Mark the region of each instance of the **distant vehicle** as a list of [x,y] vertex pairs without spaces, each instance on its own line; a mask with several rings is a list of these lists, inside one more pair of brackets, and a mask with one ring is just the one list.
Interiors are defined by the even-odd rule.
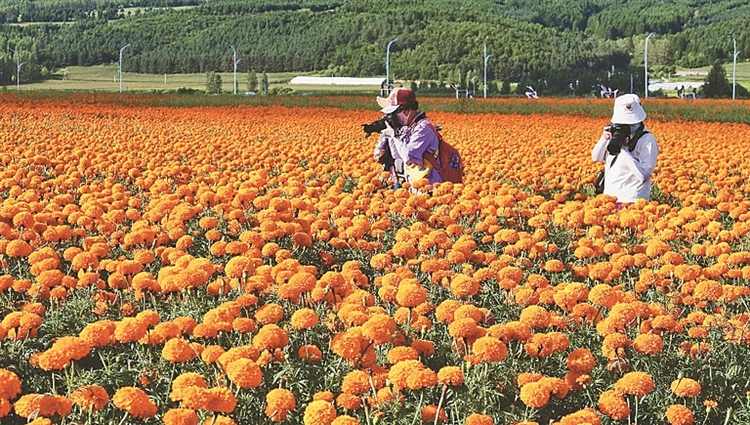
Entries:
[[254,96],[257,94],[254,92],[250,91],[243,93],[243,96]]

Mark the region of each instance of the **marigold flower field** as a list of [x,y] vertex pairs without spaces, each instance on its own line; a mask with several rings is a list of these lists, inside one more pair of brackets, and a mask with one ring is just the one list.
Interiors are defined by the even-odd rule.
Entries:
[[[594,195],[592,183],[600,166],[591,162],[590,150],[608,118],[557,114],[427,112],[466,159],[465,184],[415,185],[419,193],[390,189],[372,153],[375,137],[365,139],[359,124],[380,118],[373,100],[371,110],[320,106],[256,105],[175,107],[144,103],[16,96],[0,95],[0,416],[1,424],[164,424],[168,425],[283,424],[325,425],[378,424],[670,424],[750,424],[750,386],[747,373],[750,263],[749,158],[743,153],[750,136],[749,125],[649,117],[647,124],[661,146],[651,199],[617,210],[612,197]],[[566,99],[558,107],[584,108],[584,104]]]

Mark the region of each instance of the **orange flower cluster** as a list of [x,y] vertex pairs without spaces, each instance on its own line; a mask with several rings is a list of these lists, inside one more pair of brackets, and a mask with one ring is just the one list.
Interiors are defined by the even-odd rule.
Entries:
[[[358,125],[372,114],[354,110],[331,114],[319,108],[260,107],[164,109],[112,105],[36,103],[0,95],[0,104],[14,113],[0,115],[4,151],[0,156],[0,296],[9,308],[0,322],[0,343],[38,339],[50,345],[28,360],[42,371],[57,371],[95,354],[135,349],[158,353],[178,371],[168,398],[180,407],[155,406],[147,386],[118,388],[112,398],[97,384],[70,388],[70,397],[23,394],[17,374],[0,368],[0,414],[12,408],[19,417],[37,410],[42,417],[70,415],[72,403],[95,415],[109,403],[137,418],[162,417],[167,424],[194,424],[200,409],[214,414],[205,423],[231,425],[240,392],[251,390],[266,398],[261,414],[270,421],[298,420],[310,425],[357,423],[364,406],[388,416],[388,404],[407,403],[415,391],[427,394],[439,384],[466,398],[462,385],[476,377],[474,364],[499,369],[510,363],[529,366],[516,383],[504,382],[503,397],[529,407],[539,422],[600,424],[599,413],[618,421],[631,415],[625,397],[672,391],[677,397],[696,397],[707,390],[697,381],[682,377],[660,389],[655,382],[670,382],[674,376],[653,376],[626,368],[659,356],[701,361],[731,345],[750,345],[745,304],[750,293],[750,254],[745,249],[750,226],[746,163],[723,138],[727,130],[718,123],[694,123],[688,138],[681,123],[649,122],[664,151],[653,178],[654,198],[617,209],[612,197],[592,195],[590,187],[596,171],[585,146],[597,136],[587,129],[600,128],[599,120],[572,117],[431,113],[469,161],[465,183],[420,186],[431,194],[384,188],[384,176],[361,143]],[[330,384],[319,399],[286,390],[262,378],[266,370],[334,364],[345,360],[340,375],[320,378]],[[596,375],[614,388],[598,394],[597,410],[573,406],[560,418],[543,418],[550,397],[565,398],[569,390],[590,389]],[[94,306],[77,336],[45,325],[50,311],[80,298]],[[693,413],[679,404],[660,411],[672,425],[693,423]],[[446,408],[428,403],[420,413],[425,420],[448,418]],[[547,360],[568,366],[555,377],[535,367]],[[472,425],[493,424],[491,417],[477,413],[461,419]],[[747,139],[750,129],[731,125],[732,139]],[[192,371],[199,366],[217,369],[209,381]],[[173,306],[198,309],[177,318]],[[446,356],[452,356],[437,372],[431,368]]]

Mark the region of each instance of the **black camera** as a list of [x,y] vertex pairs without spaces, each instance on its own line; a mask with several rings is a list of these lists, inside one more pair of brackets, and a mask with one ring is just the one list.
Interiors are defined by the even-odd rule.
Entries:
[[617,155],[621,150],[623,145],[627,144],[627,140],[630,136],[630,125],[624,124],[610,124],[607,128],[610,133],[611,133],[611,137],[608,143],[607,148],[608,152],[612,155]]
[[365,137],[369,137],[372,133],[378,133],[387,128],[386,122],[396,131],[399,127],[398,121],[393,113],[385,115],[380,119],[369,124],[362,124],[363,129],[365,133]]

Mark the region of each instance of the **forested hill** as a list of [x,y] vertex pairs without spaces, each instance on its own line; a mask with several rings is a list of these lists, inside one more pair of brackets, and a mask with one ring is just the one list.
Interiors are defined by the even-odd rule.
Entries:
[[341,76],[366,76],[385,75],[386,45],[397,37],[390,50],[390,68],[394,78],[409,80],[475,81],[481,74],[486,51],[490,81],[542,81],[550,91],[576,90],[580,84],[590,87],[593,82],[642,75],[634,69],[642,65],[645,39],[650,32],[649,62],[655,73],[677,65],[691,67],[732,60],[734,34],[738,51],[750,52],[750,7],[746,0],[277,0],[240,1],[230,0],[132,0],[125,5],[108,0],[0,0],[0,84],[10,84],[21,61],[21,80],[39,78],[44,72],[70,65],[117,64],[121,47],[129,44],[123,63],[123,71],[151,73],[188,73],[231,70],[233,65],[231,45],[237,49],[240,70],[254,69],[259,72],[318,71]]

